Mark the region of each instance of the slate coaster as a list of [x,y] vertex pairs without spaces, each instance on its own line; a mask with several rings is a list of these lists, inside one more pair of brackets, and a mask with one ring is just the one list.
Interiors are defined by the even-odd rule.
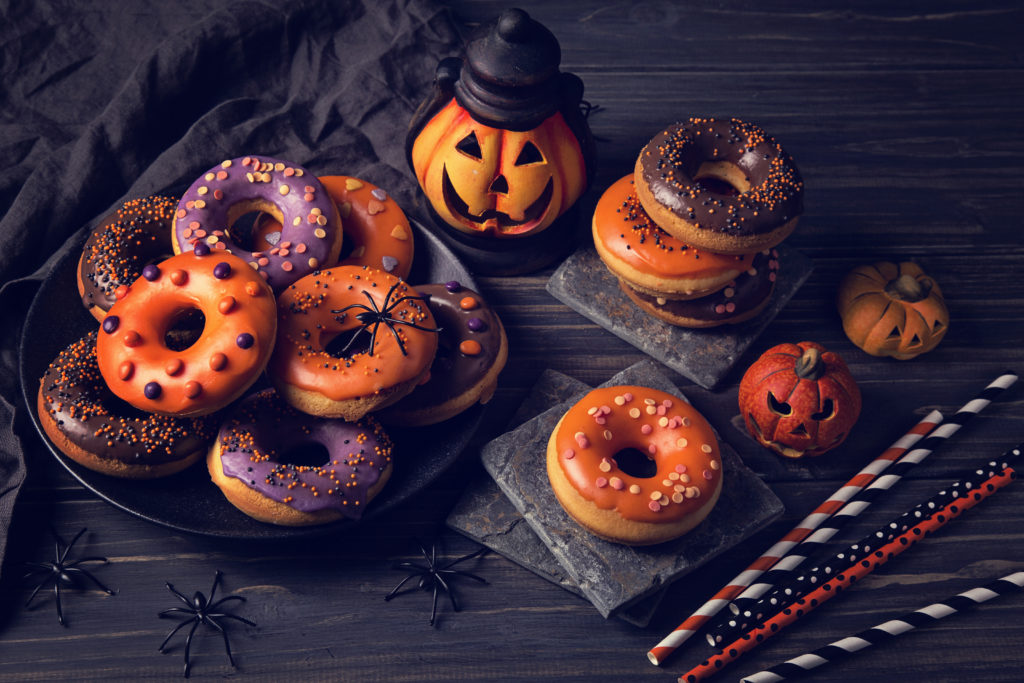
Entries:
[[[541,577],[581,597],[585,598],[577,582],[566,572],[489,475],[482,473],[470,483],[445,522],[449,527],[488,547]],[[509,429],[515,428],[549,407],[590,388],[584,383],[552,370],[546,370],[523,401],[509,424]],[[617,617],[636,626],[644,627],[648,624],[663,596],[663,590],[617,613]]]
[[[680,539],[650,547],[631,547],[605,541],[585,531],[566,514],[554,495],[547,478],[545,461],[547,440],[554,426],[567,409],[587,392],[581,390],[570,399],[557,404],[520,426],[485,445],[481,455],[484,467],[569,576],[577,582],[581,591],[603,616],[608,617],[654,593],[763,528],[784,511],[782,503],[760,479],[745,466],[728,443],[720,438],[724,477],[721,498],[705,522]],[[642,385],[680,395],[679,390],[649,361],[644,361],[622,371],[602,386],[624,384]]]
[[788,302],[812,272],[813,264],[809,258],[784,243],[778,246],[780,266],[774,292],[768,306],[757,316],[743,323],[707,329],[688,329],[667,324],[641,311],[620,289],[617,278],[609,271],[591,245],[582,247],[562,263],[547,283],[547,292],[592,321],[705,388],[713,389]]

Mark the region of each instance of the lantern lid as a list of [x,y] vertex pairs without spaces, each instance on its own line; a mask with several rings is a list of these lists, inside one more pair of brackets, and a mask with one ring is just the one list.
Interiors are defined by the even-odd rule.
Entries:
[[559,71],[560,47],[556,38],[546,27],[534,20],[523,9],[505,9],[495,20],[478,28],[469,40],[458,79],[454,85],[455,95],[460,105],[476,118],[489,125],[512,130],[529,130],[559,109],[564,95],[561,91],[565,77],[576,79]]

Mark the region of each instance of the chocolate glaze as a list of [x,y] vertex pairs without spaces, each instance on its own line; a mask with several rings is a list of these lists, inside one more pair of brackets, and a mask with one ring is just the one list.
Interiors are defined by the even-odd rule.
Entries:
[[79,279],[82,289],[82,301],[87,308],[97,306],[106,312],[115,302],[114,290],[121,285],[130,285],[142,275],[143,268],[148,264],[161,261],[173,254],[171,235],[174,213],[178,200],[160,195],[128,201],[117,210],[103,218],[87,239],[79,266]]
[[[802,213],[803,182],[794,162],[776,141],[757,126],[734,119],[723,120],[693,118],[686,122],[678,123],[657,134],[640,153],[643,177],[655,199],[680,218],[701,228],[731,235],[754,235],[771,232]],[[751,188],[732,195],[712,191],[707,185],[694,178],[703,162],[729,162],[745,173]]]
[[629,293],[652,306],[664,311],[672,316],[705,321],[713,321],[732,318],[761,304],[772,293],[779,265],[777,250],[772,249],[757,253],[749,269],[723,288],[707,296],[683,300],[668,300],[641,292],[631,287]]
[[[357,422],[315,417],[300,412],[285,403],[272,388],[252,395],[239,404],[233,415],[220,429],[218,440],[222,447],[221,462],[224,475],[240,480],[254,491],[302,512],[312,512],[323,509],[337,509],[347,518],[360,519],[366,506],[368,490],[378,482],[382,472],[391,461],[392,442],[374,418],[367,417]],[[309,444],[321,444],[330,455],[323,466],[294,465],[280,460],[289,450]]]
[[100,458],[118,461],[129,465],[150,466],[176,461],[205,448],[212,440],[217,426],[212,418],[177,418],[142,412],[121,401],[110,392],[98,369],[96,358],[96,331],[66,347],[50,365],[42,378],[43,400],[62,433],[73,443]]
[[[494,365],[501,345],[502,331],[500,320],[479,294],[453,281],[445,284],[418,285],[416,289],[421,294],[429,297],[428,305],[437,325],[441,328],[437,353],[431,367],[429,380],[419,386],[398,404],[402,410],[417,410],[441,404],[466,392],[480,381]],[[468,355],[459,351],[460,344],[468,340],[479,342],[481,349],[477,355]],[[464,310],[459,303],[468,296],[476,301],[476,307]]]

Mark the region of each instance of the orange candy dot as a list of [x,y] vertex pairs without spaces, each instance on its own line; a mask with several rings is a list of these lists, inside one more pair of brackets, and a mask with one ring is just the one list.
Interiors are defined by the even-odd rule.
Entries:
[[138,332],[133,330],[129,330],[123,335],[122,339],[125,346],[132,347],[138,346],[142,343],[142,339]]
[[249,280],[245,285],[245,290],[248,295],[254,297],[258,296],[261,292],[261,288],[257,282]]
[[174,376],[181,372],[184,366],[183,361],[179,358],[174,358],[165,364],[165,371],[167,375]]
[[480,354],[482,350],[480,343],[474,340],[466,340],[460,343],[459,348],[460,352],[466,355],[473,356]]
[[134,371],[134,366],[132,362],[128,361],[123,361],[120,365],[118,369],[118,375],[120,379],[125,381],[129,380],[132,376]]
[[209,365],[213,371],[221,371],[227,364],[228,359],[225,354],[218,352],[210,356]]
[[479,304],[475,297],[468,296],[461,299],[459,303],[460,308],[464,310],[472,310],[478,307]]
[[236,301],[233,296],[227,295],[222,298],[218,303],[218,309],[220,313],[225,314],[229,313],[236,305]]
[[182,286],[187,283],[188,279],[188,273],[183,270],[179,269],[171,272],[169,276],[172,283],[177,286]]
[[116,299],[122,299],[127,295],[128,291],[128,285],[120,285],[115,289],[114,294]]
[[202,392],[202,385],[197,381],[193,381],[185,382],[184,389],[185,398],[193,399],[198,397]]

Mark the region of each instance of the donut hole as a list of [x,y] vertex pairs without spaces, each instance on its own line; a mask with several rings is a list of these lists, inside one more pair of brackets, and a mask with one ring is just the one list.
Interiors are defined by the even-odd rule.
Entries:
[[632,448],[628,448],[618,451],[613,458],[617,467],[624,473],[629,476],[637,478],[653,478],[657,473],[657,463],[646,453],[638,449]]
[[330,460],[330,454],[326,446],[317,442],[310,442],[293,445],[277,459],[283,464],[299,467],[324,467]]
[[243,249],[253,252],[268,251],[276,246],[281,240],[283,213],[274,205],[264,201],[251,200],[238,202],[229,209],[227,233],[233,242]]
[[[368,352],[370,347],[371,335],[369,331],[362,327],[358,327],[354,329],[344,331],[328,339],[321,339],[323,349],[330,356],[341,359],[350,359],[360,353]],[[378,330],[378,334],[385,334],[389,332],[382,326]]]
[[746,193],[750,190],[751,185],[747,174],[734,163],[726,161],[708,161],[701,162],[693,176],[694,180],[700,183],[710,193],[725,196],[733,196]]
[[206,318],[202,310],[194,307],[188,307],[180,310],[172,316],[170,323],[164,335],[164,344],[171,351],[179,352],[189,348],[201,337],[205,327]]

